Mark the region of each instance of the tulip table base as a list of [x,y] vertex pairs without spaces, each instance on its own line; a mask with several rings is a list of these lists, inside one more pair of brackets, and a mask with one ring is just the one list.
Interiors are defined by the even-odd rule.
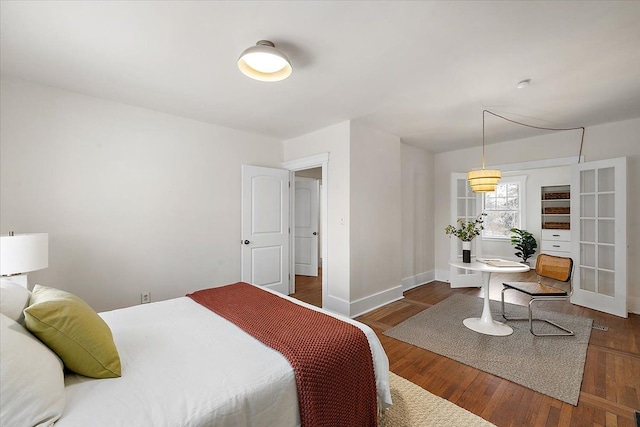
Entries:
[[493,320],[489,302],[489,287],[491,272],[498,272],[511,273],[527,271],[529,267],[522,264],[516,267],[494,267],[476,261],[471,263],[449,262],[455,267],[478,271],[482,273],[483,285],[483,309],[481,317],[467,318],[462,322],[466,327],[476,332],[494,336],[507,336],[513,334],[513,329],[503,323]]
[[489,335],[498,336],[507,336],[513,334],[513,329],[503,323],[496,321],[491,318],[487,320],[483,320],[482,318],[468,318],[463,321],[463,323],[466,327],[476,332]]

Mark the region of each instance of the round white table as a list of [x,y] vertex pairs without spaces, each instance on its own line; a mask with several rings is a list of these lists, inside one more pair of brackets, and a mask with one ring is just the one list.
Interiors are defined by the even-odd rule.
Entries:
[[449,265],[459,268],[482,272],[483,282],[484,304],[482,314],[480,318],[466,318],[463,322],[466,327],[477,332],[489,335],[498,336],[506,336],[513,333],[513,329],[503,323],[493,320],[489,303],[489,291],[490,277],[492,272],[507,273],[516,273],[529,271],[530,267],[522,263],[517,266],[501,267],[492,266],[482,262],[474,261],[470,263],[464,263],[460,261],[451,261]]

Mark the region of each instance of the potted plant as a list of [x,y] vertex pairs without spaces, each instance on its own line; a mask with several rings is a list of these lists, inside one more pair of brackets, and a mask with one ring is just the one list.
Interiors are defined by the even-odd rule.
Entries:
[[528,259],[536,252],[537,244],[536,240],[531,233],[525,230],[520,229],[516,228],[511,228],[510,231],[514,233],[511,237],[511,243],[517,251],[515,253],[516,256],[522,259],[522,262],[526,264]]
[[452,235],[458,238],[462,241],[463,253],[463,262],[468,263],[472,262],[470,254],[471,250],[471,241],[480,234],[484,227],[483,223],[486,213],[481,213],[476,219],[468,221],[459,218],[457,221],[458,226],[448,225],[445,229],[445,233],[450,236]]

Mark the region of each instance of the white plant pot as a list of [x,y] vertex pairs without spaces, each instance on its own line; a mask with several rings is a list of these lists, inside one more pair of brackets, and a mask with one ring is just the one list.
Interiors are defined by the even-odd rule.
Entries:
[[463,257],[463,262],[466,263],[470,263],[471,261],[471,242],[469,241],[462,241]]

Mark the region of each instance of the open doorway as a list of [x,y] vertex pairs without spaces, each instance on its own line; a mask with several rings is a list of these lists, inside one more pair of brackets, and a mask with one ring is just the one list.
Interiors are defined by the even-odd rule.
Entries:
[[[328,298],[328,281],[330,274],[330,258],[327,243],[330,237],[330,231],[328,227],[328,203],[329,197],[328,193],[329,181],[329,153],[327,152],[283,162],[283,167],[291,172],[291,181],[294,181],[295,176],[295,172],[318,168],[322,171],[321,178],[320,200],[319,229],[320,252],[321,262],[320,266],[321,270],[319,276],[315,279],[321,283],[321,289],[320,298],[316,297],[313,303],[325,308],[324,305]],[[297,294],[295,275],[294,263],[290,263],[290,277],[294,278],[290,282],[290,294]],[[293,259],[295,250],[295,241],[291,232],[290,258]],[[295,214],[292,212],[294,207],[295,202],[291,204],[291,220],[295,228]],[[292,187],[290,192],[291,197],[295,198],[295,194]],[[313,288],[315,296],[317,288]]]
[[322,267],[323,263],[322,250],[322,243],[324,236],[322,213],[322,178],[322,167],[314,167],[307,169],[299,170],[294,172],[294,208],[292,212],[295,217],[293,222],[294,246],[293,255],[295,276],[294,281],[295,297],[318,307],[322,307]]

